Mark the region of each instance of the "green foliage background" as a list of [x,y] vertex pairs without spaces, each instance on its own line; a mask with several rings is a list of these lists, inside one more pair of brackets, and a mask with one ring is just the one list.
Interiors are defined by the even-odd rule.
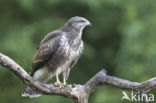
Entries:
[[[117,76],[126,79],[133,81],[142,82],[152,77],[156,76],[156,62],[156,7],[156,0],[0,0],[0,52],[1,52],[9,56],[13,59],[29,72],[31,68],[31,65],[35,51],[41,40],[45,35],[53,30],[58,28],[64,24],[70,17],[75,16],[82,16],[88,19],[92,24],[92,28],[86,28],[83,33],[83,38],[85,45],[84,52],[78,63],[71,72],[68,82],[69,83],[83,84],[84,83],[95,74],[102,68],[105,68],[108,72],[109,75]],[[63,97],[57,96],[47,96],[45,95],[38,98],[31,99],[21,97],[21,93],[23,89],[23,85],[21,81],[11,72],[0,66],[0,103],[69,103],[73,103],[73,101],[69,99]],[[108,86],[104,86],[97,89],[91,96],[88,103],[129,103],[126,100],[121,102],[122,90],[118,89]],[[151,92],[154,93],[156,97],[156,91]]]

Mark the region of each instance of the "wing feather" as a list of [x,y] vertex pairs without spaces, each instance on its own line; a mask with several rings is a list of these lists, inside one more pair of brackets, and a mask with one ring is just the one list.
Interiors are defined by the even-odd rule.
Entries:
[[34,73],[34,72],[44,66],[49,60],[55,52],[59,46],[59,42],[61,34],[61,32],[53,32],[51,33],[46,36],[45,37],[41,42],[36,52],[36,56],[34,58],[32,65],[32,70],[30,74],[32,77]]

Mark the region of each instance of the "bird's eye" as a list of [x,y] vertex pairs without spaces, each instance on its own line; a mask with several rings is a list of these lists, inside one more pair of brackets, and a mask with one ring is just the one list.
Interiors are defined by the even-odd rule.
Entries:
[[82,23],[86,21],[83,20],[78,21]]

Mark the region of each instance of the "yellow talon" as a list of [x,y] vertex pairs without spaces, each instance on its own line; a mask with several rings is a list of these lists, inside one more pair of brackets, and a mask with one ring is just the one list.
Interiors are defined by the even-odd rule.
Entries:
[[63,86],[63,82],[62,84],[59,79],[58,74],[56,74],[56,83],[55,81],[54,85],[60,88]]
[[67,85],[66,80],[65,76],[64,78],[63,76],[63,85],[69,88],[72,88],[72,85]]
[[65,85],[69,88],[73,88],[72,87],[71,83],[70,85]]
[[63,83],[59,82],[55,82],[54,85],[60,88],[63,87]]

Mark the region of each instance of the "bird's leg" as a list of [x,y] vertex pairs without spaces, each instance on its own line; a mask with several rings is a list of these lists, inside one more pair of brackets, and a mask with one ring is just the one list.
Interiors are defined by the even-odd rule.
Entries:
[[59,76],[58,78],[58,74],[56,74],[56,82],[59,83],[60,83]]
[[66,85],[66,79],[64,75],[63,78],[63,85]]
[[61,87],[64,85],[60,82],[59,77],[57,72],[56,75],[56,80],[55,85]]
[[66,87],[72,88],[72,85],[67,85],[66,82],[66,78],[67,77],[63,76],[63,85],[68,86]]

